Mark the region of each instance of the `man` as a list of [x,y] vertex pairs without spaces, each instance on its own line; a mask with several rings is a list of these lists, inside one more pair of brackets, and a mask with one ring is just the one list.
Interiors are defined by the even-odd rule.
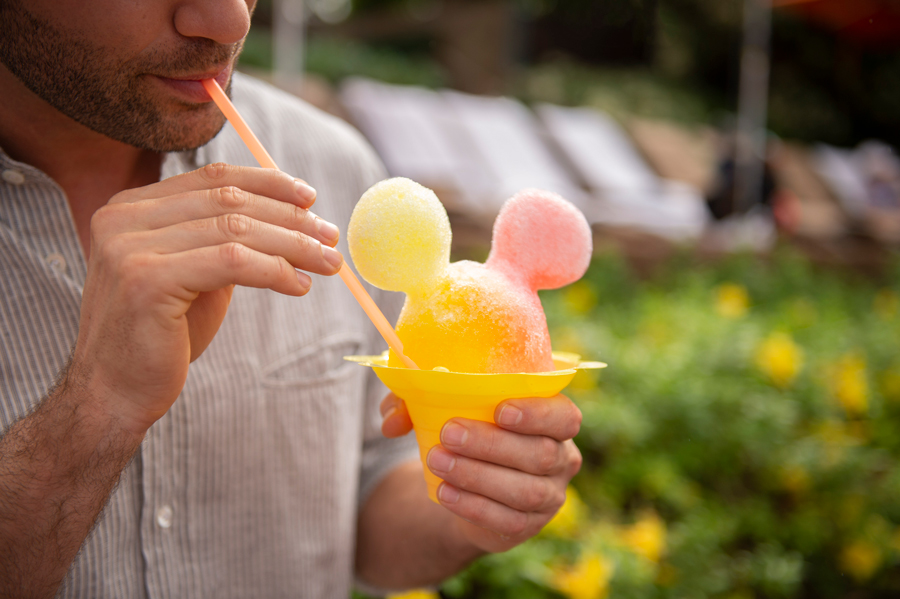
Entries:
[[[446,425],[427,465],[443,479],[440,507],[427,499],[411,439],[387,440],[377,434],[371,376],[340,356],[376,350],[375,332],[337,278],[308,276],[335,274],[343,261],[335,247],[356,198],[384,173],[368,147],[347,127],[260,83],[234,75],[233,99],[281,167],[306,179],[246,166],[254,163],[223,119],[198,82],[209,76],[227,85],[255,6],[253,0],[0,0],[0,415],[0,595],[22,597],[346,597],[354,576],[371,588],[398,589],[436,583],[486,551],[503,551],[535,535],[557,510],[581,459],[572,441],[581,415],[567,398],[509,400],[498,408],[495,425],[456,419]],[[389,394],[382,403],[384,435],[402,438],[411,428],[403,402]]]

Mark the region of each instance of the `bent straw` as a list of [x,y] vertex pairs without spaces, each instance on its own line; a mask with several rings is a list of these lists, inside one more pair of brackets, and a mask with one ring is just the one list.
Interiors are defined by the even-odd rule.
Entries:
[[[398,356],[406,367],[412,369],[418,369],[417,365],[403,353],[403,346],[401,341],[386,318],[349,267],[345,260],[338,273],[346,285],[389,346]],[[243,141],[262,167],[279,170],[276,164],[235,108],[216,80],[211,79],[201,81],[204,87],[220,110],[232,124]]]

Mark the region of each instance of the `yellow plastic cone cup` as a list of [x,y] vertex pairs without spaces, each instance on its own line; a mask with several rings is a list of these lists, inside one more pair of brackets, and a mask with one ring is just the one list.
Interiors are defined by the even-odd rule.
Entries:
[[437,489],[442,481],[425,466],[428,452],[440,442],[440,430],[449,419],[459,417],[493,423],[496,406],[506,398],[553,397],[566,387],[579,369],[605,367],[601,362],[581,362],[576,354],[553,353],[557,370],[543,373],[493,374],[476,374],[387,367],[387,353],[380,356],[348,356],[344,358],[371,367],[383,383],[406,403],[417,439],[429,497],[437,503]]

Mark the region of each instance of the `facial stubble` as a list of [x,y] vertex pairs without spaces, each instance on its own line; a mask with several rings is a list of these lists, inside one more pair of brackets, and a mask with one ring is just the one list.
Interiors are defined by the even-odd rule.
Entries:
[[225,118],[211,103],[189,104],[161,95],[159,86],[152,85],[151,76],[204,71],[231,61],[240,51],[243,44],[223,45],[205,39],[183,39],[177,49],[149,52],[124,60],[118,60],[107,51],[92,44],[87,36],[81,37],[31,13],[14,0],[1,0],[0,5],[0,60],[29,90],[58,111],[91,130],[138,148],[158,152],[179,151],[200,147],[215,136],[225,123]]

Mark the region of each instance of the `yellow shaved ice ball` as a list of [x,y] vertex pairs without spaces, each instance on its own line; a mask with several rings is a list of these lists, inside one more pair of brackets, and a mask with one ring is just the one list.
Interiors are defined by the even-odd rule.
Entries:
[[429,285],[445,271],[449,263],[451,232],[449,220],[445,209],[432,190],[406,178],[392,178],[375,184],[364,193],[352,214],[347,232],[348,245],[353,262],[360,275],[371,284],[384,290],[410,292]]

